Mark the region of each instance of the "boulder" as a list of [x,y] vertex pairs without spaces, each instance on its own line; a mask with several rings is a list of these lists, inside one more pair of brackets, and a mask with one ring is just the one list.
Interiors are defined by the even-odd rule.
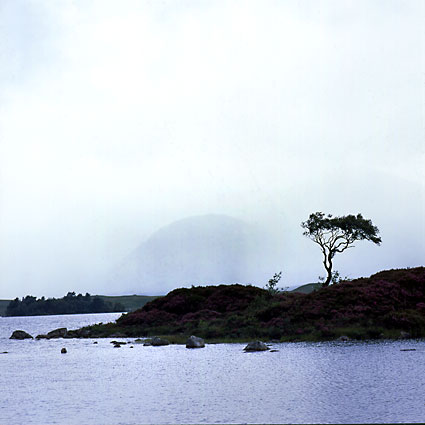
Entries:
[[62,348],[61,351],[62,355],[63,354],[67,353],[67,349],[66,348]]
[[154,337],[153,339],[152,337],[151,344],[153,346],[160,346],[169,345],[169,341],[165,339],[158,337]]
[[410,333],[405,331],[401,331],[400,334],[400,338],[405,339],[410,338],[411,336],[411,334]]
[[20,340],[27,339],[33,339],[33,336],[22,330],[15,330],[12,334],[10,338],[11,339],[16,339]]
[[251,342],[243,349],[248,352],[260,351],[264,351],[269,350],[269,347],[264,343],[260,341],[254,341],[256,342]]
[[204,340],[201,338],[193,335],[189,337],[186,342],[186,348],[204,348],[205,346]]
[[67,336],[67,328],[59,328],[57,329],[56,329],[47,333],[47,338],[63,338]]
[[46,334],[40,334],[36,336],[36,338],[37,340],[42,339],[46,339],[48,338]]

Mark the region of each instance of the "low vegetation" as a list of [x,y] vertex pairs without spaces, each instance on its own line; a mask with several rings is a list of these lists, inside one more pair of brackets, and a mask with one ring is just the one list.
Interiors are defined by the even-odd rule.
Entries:
[[370,277],[347,281],[321,288],[311,293],[289,292],[274,293],[254,286],[224,285],[175,289],[166,296],[153,300],[137,311],[122,315],[115,323],[85,328],[87,336],[110,336],[114,334],[125,336],[173,335],[177,336],[194,334],[210,341],[244,340],[253,338],[278,339],[283,341],[306,340],[330,340],[343,335],[357,339],[384,338],[396,338],[402,334],[417,337],[425,337],[425,267],[383,271]]

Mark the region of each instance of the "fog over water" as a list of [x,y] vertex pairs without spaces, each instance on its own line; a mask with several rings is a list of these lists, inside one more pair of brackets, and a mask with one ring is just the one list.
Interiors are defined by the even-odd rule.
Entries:
[[[282,287],[315,281],[323,273],[320,249],[302,235],[300,223],[316,210],[339,215],[360,212],[381,229],[381,247],[365,242],[335,258],[335,267],[345,277],[366,276],[383,269],[423,265],[425,257],[425,123],[424,119],[425,31],[425,4],[421,1],[210,1],[85,1],[61,2],[3,0],[0,4],[0,299],[27,295],[63,296],[69,291],[109,294],[139,293],[160,294],[194,280],[201,284],[202,274],[194,276],[177,275],[176,268],[162,269],[160,282],[145,276],[139,285],[113,278],[127,260],[160,230],[187,218],[212,216],[235,221],[237,229],[249,229],[249,249],[236,259],[240,271],[246,261],[248,273],[231,274],[224,264],[211,279],[224,281],[235,279],[263,286],[274,273],[283,269]],[[206,218],[202,234],[227,234],[225,239],[197,241],[195,250],[187,240],[175,249],[191,253],[194,265],[203,261],[196,253],[206,253],[208,246],[222,246],[224,257],[231,258],[242,239],[238,231],[215,231]],[[185,269],[190,275],[189,259],[185,258]]]

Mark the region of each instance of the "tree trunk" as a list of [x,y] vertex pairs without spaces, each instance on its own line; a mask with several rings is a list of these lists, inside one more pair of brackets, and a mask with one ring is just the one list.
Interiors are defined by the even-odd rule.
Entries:
[[332,279],[332,257],[330,253],[327,255],[325,255],[324,265],[327,272],[327,276],[326,280],[323,284],[322,286],[325,287],[329,286],[330,283]]

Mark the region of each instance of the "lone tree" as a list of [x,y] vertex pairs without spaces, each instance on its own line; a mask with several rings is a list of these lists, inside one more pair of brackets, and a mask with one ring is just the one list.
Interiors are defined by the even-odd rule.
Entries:
[[358,240],[368,240],[378,245],[381,243],[381,238],[378,236],[379,232],[378,228],[369,220],[364,218],[361,214],[338,217],[334,217],[330,214],[326,215],[320,211],[310,215],[308,220],[301,223],[301,227],[306,230],[302,234],[308,237],[320,246],[324,257],[323,263],[327,273],[327,277],[322,286],[328,286],[332,279],[332,260],[336,253],[340,253],[354,246],[353,243]]

